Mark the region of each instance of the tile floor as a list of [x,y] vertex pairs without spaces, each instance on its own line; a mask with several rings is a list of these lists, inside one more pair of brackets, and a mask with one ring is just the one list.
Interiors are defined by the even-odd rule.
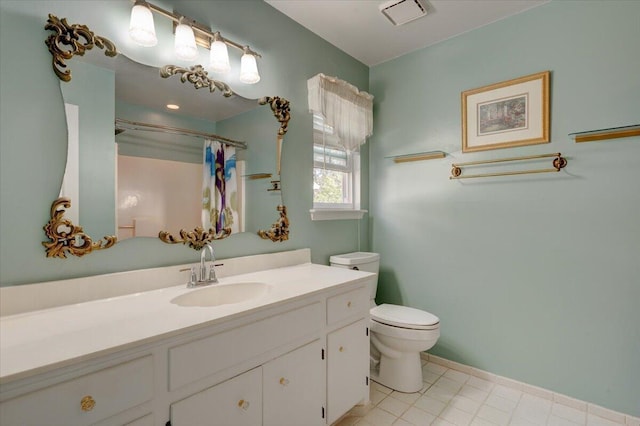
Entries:
[[410,394],[393,391],[375,382],[371,382],[370,393],[371,404],[367,406],[357,406],[333,426],[421,426],[425,425],[448,426],[532,426],[536,425],[549,426],[619,426],[624,423],[617,423],[565,405],[498,384],[431,362],[423,361],[423,374],[424,388],[419,392]]

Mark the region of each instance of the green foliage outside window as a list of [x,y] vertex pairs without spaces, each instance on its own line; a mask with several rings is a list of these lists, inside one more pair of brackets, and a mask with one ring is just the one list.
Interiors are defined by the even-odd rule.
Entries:
[[344,189],[343,181],[345,177],[345,173],[336,171],[318,168],[314,168],[314,203],[341,203],[345,202],[344,200],[343,187]]

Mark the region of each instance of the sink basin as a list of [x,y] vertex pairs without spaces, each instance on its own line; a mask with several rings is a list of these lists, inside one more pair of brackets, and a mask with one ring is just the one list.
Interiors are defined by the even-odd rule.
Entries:
[[210,307],[228,304],[239,303],[260,297],[267,293],[269,289],[269,285],[261,282],[239,282],[241,283],[219,284],[214,284],[202,289],[192,291],[171,299],[171,303],[181,306],[190,307]]

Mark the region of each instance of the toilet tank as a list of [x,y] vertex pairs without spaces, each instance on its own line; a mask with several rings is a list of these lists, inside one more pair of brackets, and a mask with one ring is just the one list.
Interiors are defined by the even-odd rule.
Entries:
[[379,264],[380,256],[378,253],[364,252],[354,252],[343,254],[330,256],[329,262],[331,266],[339,267],[375,273],[376,275],[376,279],[370,283],[370,299],[374,301],[377,291],[377,275],[379,271]]

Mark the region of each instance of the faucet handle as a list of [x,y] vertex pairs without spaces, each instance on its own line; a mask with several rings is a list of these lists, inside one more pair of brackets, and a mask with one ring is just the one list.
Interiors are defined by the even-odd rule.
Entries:
[[187,283],[187,287],[191,287],[195,285],[197,281],[197,277],[196,270],[195,266],[191,266],[190,268],[186,268],[178,270],[181,272],[190,271],[190,275],[189,280]]
[[212,261],[210,266],[208,278],[208,281],[212,283],[217,283],[218,281],[215,271],[215,266]]

